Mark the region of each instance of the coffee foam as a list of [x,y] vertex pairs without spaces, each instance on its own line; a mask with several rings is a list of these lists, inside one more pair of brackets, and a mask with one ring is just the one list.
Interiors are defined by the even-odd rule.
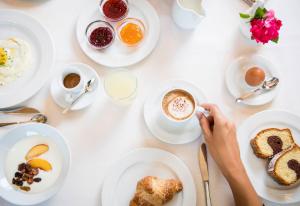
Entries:
[[174,90],[165,95],[165,96],[163,100],[163,108],[165,113],[170,117],[176,120],[183,120],[188,118],[193,114],[195,107],[195,103],[192,96],[188,93],[182,90]]

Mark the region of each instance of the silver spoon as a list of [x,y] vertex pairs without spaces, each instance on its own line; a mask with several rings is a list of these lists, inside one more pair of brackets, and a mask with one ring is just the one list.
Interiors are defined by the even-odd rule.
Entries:
[[258,88],[253,90],[253,91],[247,93],[236,99],[236,102],[239,103],[245,100],[246,99],[253,97],[254,95],[260,91],[269,91],[273,89],[278,85],[279,81],[280,80],[276,77],[273,77],[269,79],[264,81],[262,86]]
[[0,127],[2,127],[16,124],[20,124],[33,122],[42,123],[46,123],[47,121],[47,117],[45,115],[41,114],[37,114],[33,116],[30,120],[26,121],[14,122],[4,123],[0,123]]
[[75,103],[77,103],[79,99],[83,97],[86,93],[91,92],[93,89],[93,83],[95,82],[95,78],[91,79],[87,82],[87,83],[83,92],[71,102],[71,104],[62,111],[62,114],[66,114],[72,107]]

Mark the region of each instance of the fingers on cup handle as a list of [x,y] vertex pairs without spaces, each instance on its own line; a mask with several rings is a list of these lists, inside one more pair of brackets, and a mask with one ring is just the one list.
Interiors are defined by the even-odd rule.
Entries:
[[217,105],[205,103],[206,104],[201,104],[200,106],[213,113],[213,112],[218,110],[218,106]]
[[211,137],[212,133],[210,129],[210,124],[207,118],[202,114],[202,116],[200,118],[200,125],[204,134],[206,140],[210,135]]
[[201,104],[202,107],[209,111],[211,117],[212,116],[215,120],[215,118],[222,117],[223,117],[223,115],[218,106],[213,104]]
[[209,117],[210,116],[210,112],[206,109],[203,107],[199,105],[198,105],[196,109],[197,113],[200,114],[204,115],[205,117]]

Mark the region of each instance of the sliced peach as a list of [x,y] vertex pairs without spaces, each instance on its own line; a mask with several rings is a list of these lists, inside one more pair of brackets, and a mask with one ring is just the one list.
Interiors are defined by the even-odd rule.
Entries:
[[45,153],[49,150],[49,146],[45,144],[41,144],[37,145],[31,148],[26,155],[25,158],[27,161],[34,158],[39,156]]
[[52,166],[48,161],[43,159],[38,159],[38,158],[36,159],[32,159],[28,161],[28,163],[31,167],[36,168],[38,168],[45,171],[49,171],[52,170]]

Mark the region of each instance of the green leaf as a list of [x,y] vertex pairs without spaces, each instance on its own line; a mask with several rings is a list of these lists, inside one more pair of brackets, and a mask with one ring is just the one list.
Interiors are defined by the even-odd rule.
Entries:
[[264,8],[258,7],[255,13],[254,18],[262,19],[266,13],[268,11]]
[[275,43],[278,43],[279,39],[279,37],[278,37],[275,39],[270,40]]
[[241,13],[239,14],[241,18],[246,19],[250,18],[250,15],[249,14],[245,14]]

